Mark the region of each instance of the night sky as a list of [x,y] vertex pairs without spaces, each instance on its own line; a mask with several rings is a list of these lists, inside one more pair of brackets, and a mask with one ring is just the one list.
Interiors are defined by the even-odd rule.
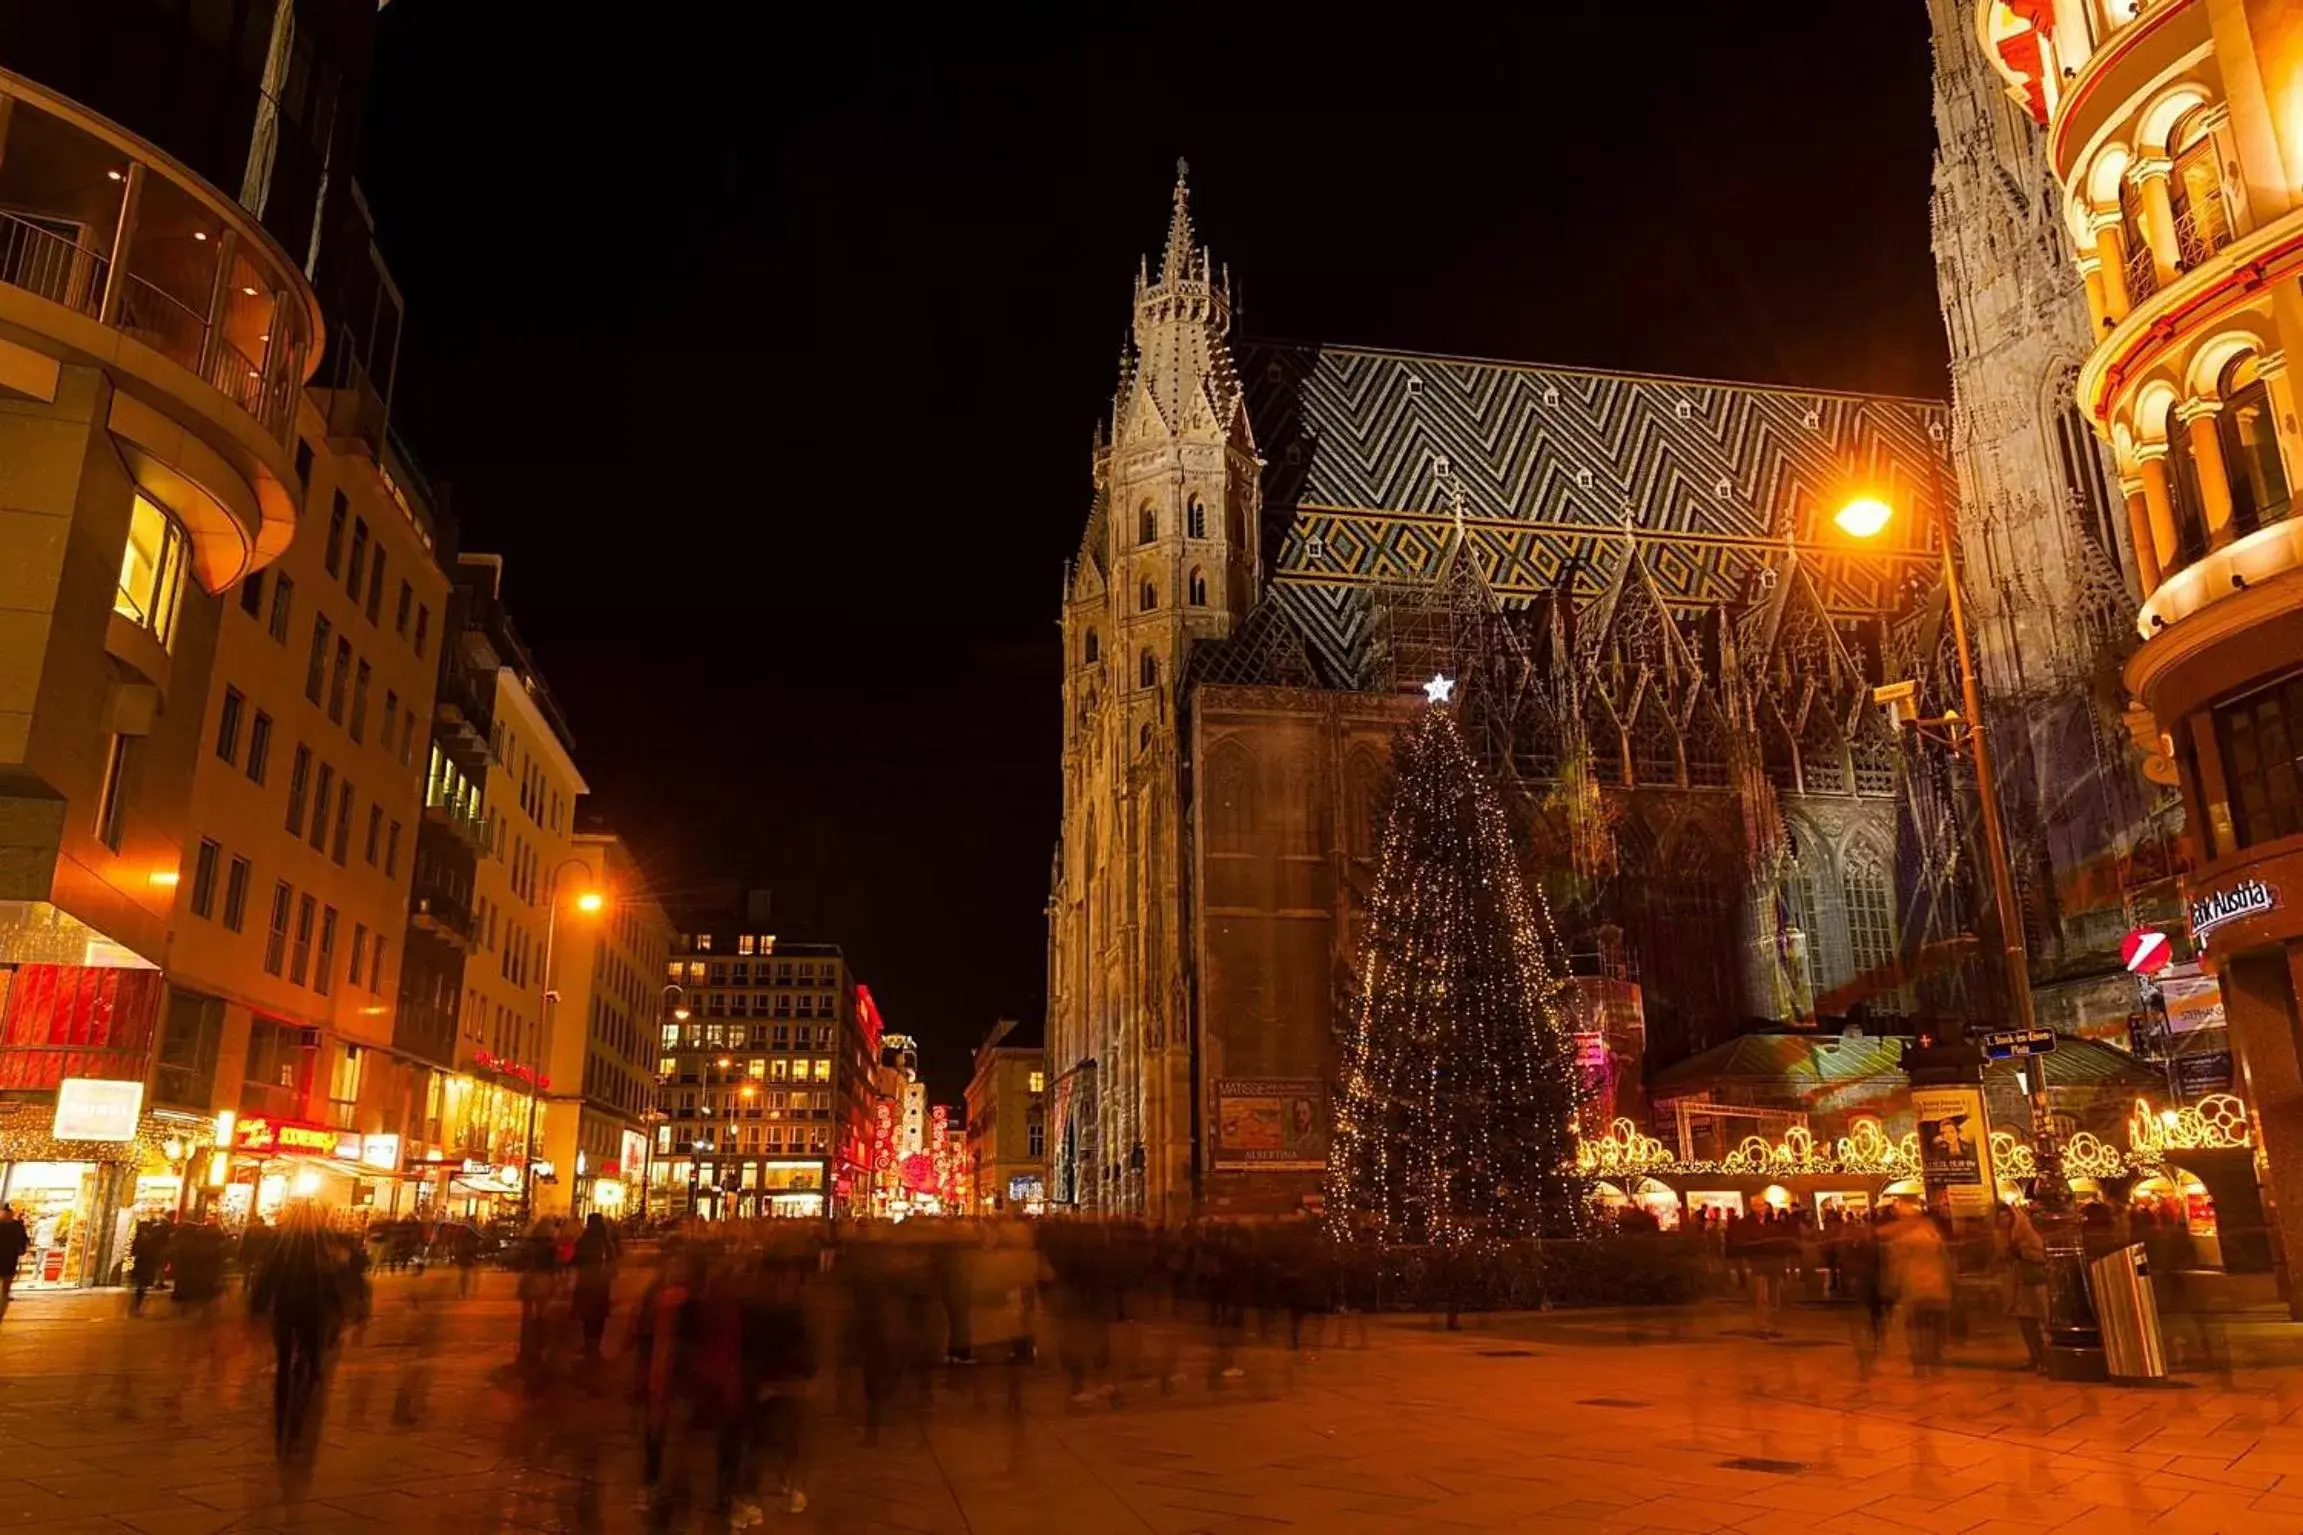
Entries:
[[882,23],[879,7],[609,7],[399,0],[385,8],[361,177],[409,311],[394,418],[432,480],[450,485],[466,548],[505,554],[507,599],[571,721],[594,810],[636,844],[670,899],[723,875],[772,887],[781,935],[839,941],[897,1029],[920,1035],[937,1096],[957,1098],[971,1049],[998,1016],[1044,1009],[1044,897],[1059,808],[1059,580],[1089,506],[1089,432],[1108,402],[1138,254],[1157,251],[1177,155],[1189,157],[1198,231],[1232,269],[1243,329],[1256,335],[1934,396],[1947,388],[1928,243],[1929,63],[1924,7],[1912,0],[1817,8],[1672,3],[1584,8],[1584,21],[1401,7],[1377,30],[1344,30],[1337,10],[1043,15],[991,22],[973,10]]

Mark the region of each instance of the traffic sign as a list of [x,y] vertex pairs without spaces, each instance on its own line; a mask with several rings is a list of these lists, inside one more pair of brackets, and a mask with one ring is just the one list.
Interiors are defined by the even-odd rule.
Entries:
[[2139,927],[2130,931],[2122,941],[2122,958],[2126,969],[2132,973],[2144,976],[2156,975],[2168,968],[2173,959],[2173,948],[2166,934],[2156,929]]
[[1980,1038],[1987,1059],[2002,1060],[2048,1053],[2054,1050],[2057,1036],[2051,1029],[2035,1028],[2028,1030],[2003,1030],[1986,1032]]

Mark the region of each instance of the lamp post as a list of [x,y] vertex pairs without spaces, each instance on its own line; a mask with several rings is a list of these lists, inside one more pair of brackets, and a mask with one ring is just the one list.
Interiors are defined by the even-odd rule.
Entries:
[[[549,1049],[553,1009],[559,995],[552,979],[560,898],[559,880],[561,872],[572,866],[591,874],[589,862],[573,855],[554,866],[547,885],[547,921],[542,966],[543,994],[539,1033],[530,1063],[526,1128],[523,1144],[524,1155],[521,1224],[524,1229],[532,1223],[536,1160],[534,1139],[544,1058]],[[598,889],[584,889],[573,898],[579,913],[595,915],[605,908],[605,897]]]
[[[1986,855],[2000,927],[2002,964],[2014,1024],[2028,1034],[2037,1027],[2022,920],[1980,697],[1977,665],[1967,629],[1962,590],[1953,558],[1951,526],[1940,525],[1941,568],[1959,673],[1963,718],[1956,712],[1934,720],[1920,720],[1907,713],[1916,688],[1909,681],[1877,690],[1877,697],[1891,708],[1898,724],[1941,730],[1943,743],[1956,754],[1963,749],[1972,755]],[[2033,1062],[2023,1077],[2031,1120],[2035,1174],[2033,1193],[2048,1261],[2050,1374],[2058,1378],[2103,1378],[2100,1337],[2086,1289],[2083,1252],[2041,1063]],[[1886,503],[1866,496],[1849,502],[1833,519],[1843,531],[1859,539],[1877,536],[1893,518]]]

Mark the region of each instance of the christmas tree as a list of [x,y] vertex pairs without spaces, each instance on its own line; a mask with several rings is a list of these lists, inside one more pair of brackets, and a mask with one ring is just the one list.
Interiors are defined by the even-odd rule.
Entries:
[[1434,679],[1431,706],[1395,743],[1395,786],[1366,924],[1361,974],[1328,1173],[1327,1211],[1340,1232],[1355,1239],[1419,1244],[1580,1234],[1586,1224],[1586,1189],[1574,1171],[1577,1082],[1573,1049],[1550,956],[1557,952],[1539,890],[1531,902],[1499,800],[1466,748],[1442,679]]

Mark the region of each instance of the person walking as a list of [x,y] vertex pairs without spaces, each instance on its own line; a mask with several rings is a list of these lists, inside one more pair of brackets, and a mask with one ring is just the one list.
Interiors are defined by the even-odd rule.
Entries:
[[2015,1320],[2026,1349],[2030,1370],[2046,1373],[2048,1354],[2043,1325],[2049,1310],[2045,1242],[2023,1209],[2010,1203],[1999,1208],[1997,1219],[1998,1246],[2007,1298],[2007,1314]]
[[601,1360],[601,1344],[608,1324],[615,1273],[616,1243],[600,1212],[591,1212],[573,1248],[574,1280],[571,1303],[582,1330],[583,1357],[587,1363],[596,1364]]
[[129,1310],[130,1315],[141,1314],[147,1292],[159,1279],[166,1265],[173,1228],[170,1220],[164,1216],[141,1221],[134,1230],[130,1247],[132,1289]]
[[0,1204],[0,1316],[4,1316],[10,1302],[18,1268],[31,1243],[28,1230],[12,1204]]
[[1951,1257],[1940,1229],[1932,1217],[1923,1213],[1907,1219],[1898,1219],[1890,1229],[1888,1256],[1897,1300],[1904,1310],[1914,1373],[1923,1377],[1940,1373],[1952,1295]]
[[274,1414],[275,1453],[285,1463],[307,1447],[305,1432],[320,1377],[324,1350],[332,1343],[341,1325],[344,1287],[334,1247],[309,1211],[298,1212],[275,1234],[250,1284],[251,1313],[269,1318],[275,1347]]

